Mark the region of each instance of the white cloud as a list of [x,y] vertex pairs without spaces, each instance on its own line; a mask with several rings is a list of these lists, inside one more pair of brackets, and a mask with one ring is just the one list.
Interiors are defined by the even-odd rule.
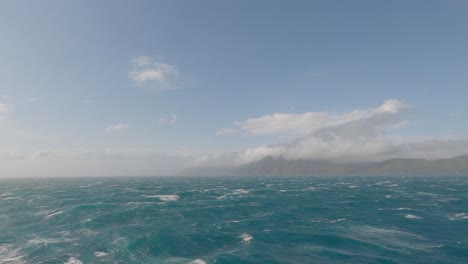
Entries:
[[131,126],[127,124],[119,123],[121,124],[112,125],[105,128],[106,131],[109,132],[122,132],[126,131],[131,128]]
[[15,151],[0,149],[0,161],[7,161],[18,160],[22,160],[26,157],[23,154],[16,151]]
[[11,104],[1,103],[0,101],[0,120],[3,120],[7,114],[12,112],[13,110],[13,105]]
[[12,111],[12,105],[8,104],[0,103],[0,114],[4,114],[8,113]]
[[170,114],[170,115],[163,117],[162,117],[158,120],[158,124],[160,125],[169,124],[173,124],[177,122],[177,115],[175,114]]
[[177,84],[180,76],[178,69],[174,66],[169,64],[156,61],[152,58],[147,56],[139,56],[141,57],[136,57],[131,60],[132,68],[128,73],[129,78],[133,80],[135,84],[142,88],[146,90],[155,91],[162,91],[176,89],[178,88]]
[[385,126],[390,125],[396,127],[403,125],[405,123],[400,118],[399,114],[409,109],[408,105],[398,100],[393,99],[385,102],[380,106],[375,108],[356,110],[340,114],[333,114],[329,112],[308,112],[300,114],[282,113],[276,113],[271,115],[267,115],[256,118],[250,118],[243,122],[236,122],[238,129],[246,134],[255,135],[305,135],[329,128],[337,127],[354,122],[362,122],[368,120],[372,120],[376,122],[376,126]]
[[355,139],[345,139],[337,138],[330,140],[324,140],[313,137],[300,138],[286,143],[267,145],[255,148],[248,149],[239,155],[238,163],[246,163],[259,160],[267,156],[280,157],[287,159],[331,160],[340,162],[377,161],[394,158],[418,158],[431,159],[448,158],[460,155],[464,155],[468,153],[468,138],[401,138],[389,136]]
[[350,162],[357,161],[373,161],[399,157],[404,158],[446,158],[458,155],[468,154],[468,138],[421,138],[399,137],[390,134],[391,130],[402,127],[408,123],[406,117],[412,107],[398,100],[388,100],[378,107],[366,109],[355,110],[339,114],[335,114],[328,112],[309,112],[300,114],[278,113],[249,119],[243,122],[236,122],[237,128],[220,130],[217,134],[225,134],[238,131],[248,135],[277,135],[293,137],[290,141],[250,148],[238,154],[236,162],[240,164],[259,160],[267,156],[280,157],[287,159],[312,159],[342,161]]

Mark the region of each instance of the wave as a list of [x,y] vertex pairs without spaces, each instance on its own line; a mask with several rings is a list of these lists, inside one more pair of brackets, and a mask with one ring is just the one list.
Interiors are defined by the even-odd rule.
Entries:
[[82,262],[78,259],[75,257],[70,257],[67,262],[64,262],[64,264],[83,264],[83,262]]
[[206,261],[200,259],[196,259],[196,260],[190,262],[189,264],[207,264],[207,262],[204,262]]
[[10,197],[12,196],[2,199],[6,201],[7,200],[24,200],[24,199],[17,197]]
[[59,215],[63,213],[63,211],[58,211],[47,215],[45,218],[47,220],[54,216]]
[[242,189],[237,189],[233,191],[232,194],[237,195],[247,194],[251,191],[243,189]]
[[28,263],[24,260],[25,256],[20,255],[18,250],[12,249],[13,245],[1,245],[0,243],[0,263],[5,264],[23,264]]
[[178,257],[170,257],[168,258],[163,259],[157,258],[152,260],[156,262],[152,262],[150,263],[155,263],[174,264],[207,264],[207,262],[201,259],[190,260],[190,259]]
[[425,237],[408,232],[394,229],[371,227],[373,226],[357,226],[353,227],[348,227],[344,231],[343,237],[346,237],[381,247],[393,251],[405,251],[408,249],[423,251],[431,250],[433,246],[429,240]]
[[456,213],[454,214],[452,214],[454,215],[448,218],[451,220],[464,220],[468,219],[468,214],[466,213]]
[[422,219],[422,217],[410,214],[408,214],[404,217],[406,218],[411,219]]
[[240,235],[239,238],[241,238],[243,243],[250,243],[250,242],[253,238],[252,236],[247,233],[244,233]]
[[180,199],[180,196],[178,195],[173,194],[171,195],[142,195],[142,197],[151,198],[158,198],[162,201],[176,201]]
[[106,252],[105,252],[98,251],[94,252],[94,255],[99,258],[103,257],[107,257],[109,254]]
[[340,219],[332,220],[331,219],[330,223],[337,223],[342,221],[346,221],[348,219],[344,218],[338,218]]

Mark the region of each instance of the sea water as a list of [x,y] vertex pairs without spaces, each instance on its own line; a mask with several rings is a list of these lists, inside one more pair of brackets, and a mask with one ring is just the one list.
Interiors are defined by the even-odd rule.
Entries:
[[454,263],[468,263],[468,177],[439,177],[207,177],[185,178],[181,177],[50,179],[20,180],[0,179],[0,263],[172,263],[196,264],[213,263]]

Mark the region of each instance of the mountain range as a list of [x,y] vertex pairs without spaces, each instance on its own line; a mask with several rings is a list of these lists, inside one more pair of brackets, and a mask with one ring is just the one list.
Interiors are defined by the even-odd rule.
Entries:
[[180,175],[193,176],[296,176],[330,176],[353,175],[374,176],[386,175],[468,175],[468,155],[464,155],[448,159],[426,160],[428,159],[404,159],[402,158],[392,159],[376,162],[348,163],[341,163],[324,160],[288,160],[283,158],[267,157],[258,161],[235,167],[196,167],[187,169],[181,172]]

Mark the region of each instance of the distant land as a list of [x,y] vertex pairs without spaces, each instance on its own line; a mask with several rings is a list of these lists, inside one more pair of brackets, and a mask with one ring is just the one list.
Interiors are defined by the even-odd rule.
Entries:
[[283,158],[267,157],[261,160],[236,167],[196,167],[187,169],[181,172],[180,175],[191,176],[329,176],[358,175],[369,176],[373,175],[378,176],[405,175],[468,175],[468,155],[464,155],[448,159],[426,160],[428,159],[402,159],[404,158],[391,159],[378,162],[348,163],[341,163],[323,160],[287,160]]

